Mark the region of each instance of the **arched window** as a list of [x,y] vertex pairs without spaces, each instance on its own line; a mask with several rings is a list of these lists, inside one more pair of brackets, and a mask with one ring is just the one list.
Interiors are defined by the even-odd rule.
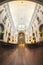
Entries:
[[3,39],[3,34],[4,28],[3,24],[0,24],[0,39]]
[[42,25],[41,24],[39,28],[40,34],[40,36],[43,37],[43,24]]

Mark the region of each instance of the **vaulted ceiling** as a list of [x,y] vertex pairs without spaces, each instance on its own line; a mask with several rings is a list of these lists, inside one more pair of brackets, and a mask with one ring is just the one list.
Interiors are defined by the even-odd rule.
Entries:
[[17,30],[17,28],[24,29],[26,27],[27,28],[28,27],[30,22],[35,9],[36,5],[36,3],[28,1],[22,1],[24,2],[19,1],[15,2],[17,1],[11,1],[13,2],[9,2],[8,4],[11,16],[12,16],[12,18],[14,25],[16,28]]

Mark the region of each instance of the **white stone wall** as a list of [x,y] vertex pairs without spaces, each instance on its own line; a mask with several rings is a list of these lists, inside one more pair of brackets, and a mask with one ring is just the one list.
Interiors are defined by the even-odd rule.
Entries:
[[[31,37],[30,41],[31,40],[31,42],[33,42],[33,36],[32,33],[34,33],[35,34],[36,42],[39,42],[40,41],[40,31],[39,31],[39,28],[41,24],[43,24],[43,6],[39,4],[37,4],[32,18],[30,22],[30,24],[27,30],[29,30],[30,33],[29,33],[30,36],[29,37]],[[37,17],[39,18],[39,20],[37,20]],[[30,28],[32,29],[30,30]],[[29,41],[27,43],[29,43]],[[43,39],[42,40],[43,41]],[[28,36],[28,35],[27,36]]]
[[[9,16],[7,16],[7,10],[6,12],[7,3],[6,3],[0,6],[0,23],[2,23],[4,27],[4,32],[3,41],[7,42],[9,35],[8,36],[9,32],[11,34],[10,41],[8,41],[12,43],[13,42],[17,43],[15,36],[17,37],[18,36],[14,35],[14,29],[12,28],[13,24],[12,26],[9,18]],[[12,41],[13,38],[11,37],[14,37],[14,41]],[[2,12],[1,13],[1,11],[2,11]],[[12,30],[13,30],[13,31],[12,32]]]

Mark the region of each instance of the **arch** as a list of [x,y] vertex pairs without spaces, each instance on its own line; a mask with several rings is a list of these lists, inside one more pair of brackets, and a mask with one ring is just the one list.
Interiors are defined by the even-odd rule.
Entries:
[[3,24],[0,24],[0,39],[3,39],[3,34],[4,28]]
[[[38,3],[42,5],[43,5],[43,0],[27,0],[25,1],[30,1]],[[4,3],[12,1],[17,1],[15,0],[1,0],[0,3],[0,4],[4,4]],[[23,0],[21,0],[21,1],[22,1]]]
[[18,43],[20,44],[21,43],[25,43],[25,36],[24,32],[19,32],[18,35]]

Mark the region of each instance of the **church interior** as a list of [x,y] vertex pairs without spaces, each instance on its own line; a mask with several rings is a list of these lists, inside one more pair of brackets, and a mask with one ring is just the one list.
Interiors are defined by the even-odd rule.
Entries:
[[25,0],[24,2],[23,0],[21,1],[16,0],[18,1],[14,0],[16,1],[13,0],[13,1],[8,0],[10,1],[4,0],[6,1],[0,1],[0,65],[43,65],[43,5],[41,1],[41,3],[36,1],[29,1],[31,0],[27,1]]

